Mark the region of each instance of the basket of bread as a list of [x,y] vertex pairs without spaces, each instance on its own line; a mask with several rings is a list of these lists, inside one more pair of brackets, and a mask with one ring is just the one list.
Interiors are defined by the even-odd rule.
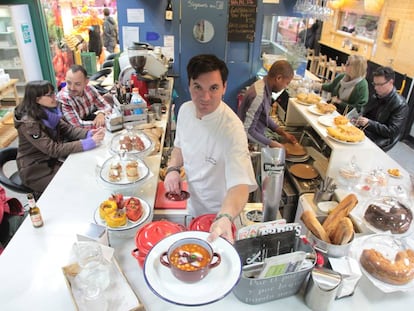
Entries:
[[349,194],[329,213],[327,217],[317,217],[313,209],[305,210],[301,216],[301,219],[306,227],[309,231],[308,238],[314,245],[315,249],[327,254],[328,257],[341,257],[347,255],[350,249],[351,243],[354,237],[355,231],[353,223],[349,216],[350,213],[357,204],[358,202],[357,197],[353,194]]

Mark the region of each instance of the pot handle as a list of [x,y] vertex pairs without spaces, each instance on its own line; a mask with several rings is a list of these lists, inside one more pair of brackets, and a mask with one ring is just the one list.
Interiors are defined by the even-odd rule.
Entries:
[[[217,252],[216,254],[214,251],[213,256],[211,263],[210,262],[209,267],[210,269],[213,268],[217,267],[220,263],[221,261],[221,257]],[[214,262],[214,258],[215,256],[216,260]]]
[[139,249],[137,248],[131,251],[131,255],[138,260],[139,254]]
[[[170,268],[170,264],[168,260],[168,256],[167,256],[168,252],[167,251],[165,252],[160,255],[160,260],[161,264],[162,264],[167,267]],[[167,259],[166,261],[164,258],[165,257],[167,257]]]

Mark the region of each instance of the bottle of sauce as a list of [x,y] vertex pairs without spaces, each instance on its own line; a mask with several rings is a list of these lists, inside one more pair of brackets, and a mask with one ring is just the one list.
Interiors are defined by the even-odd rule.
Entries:
[[29,215],[33,225],[35,228],[42,227],[44,223],[41,215],[39,207],[36,204],[36,202],[32,193],[28,193],[27,196],[29,207]]
[[173,11],[172,4],[171,0],[167,0],[167,5],[165,11],[165,20],[170,21],[174,20],[173,19]]

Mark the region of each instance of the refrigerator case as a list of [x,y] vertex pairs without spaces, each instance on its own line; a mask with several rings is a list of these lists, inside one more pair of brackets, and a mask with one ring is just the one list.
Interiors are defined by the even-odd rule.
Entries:
[[4,72],[9,75],[10,79],[18,79],[17,88],[20,98],[23,97],[25,84],[30,81],[43,79],[34,31],[28,5],[0,5],[0,69],[4,69]]

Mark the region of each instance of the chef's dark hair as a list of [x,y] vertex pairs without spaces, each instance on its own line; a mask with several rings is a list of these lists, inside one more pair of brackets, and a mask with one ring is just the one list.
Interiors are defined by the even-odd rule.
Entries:
[[384,77],[386,81],[392,80],[395,81],[395,73],[393,69],[389,67],[378,67],[373,73],[373,77],[379,77],[383,76]]
[[23,99],[21,103],[17,106],[15,110],[15,114],[18,119],[25,115],[29,116],[36,120],[46,119],[48,117],[44,111],[43,106],[37,104],[37,99],[47,94],[49,94],[55,90],[54,85],[50,81],[44,80],[38,80],[36,81],[32,81],[27,83],[25,87],[25,91]]
[[212,54],[201,54],[191,58],[187,66],[188,83],[190,84],[190,79],[197,79],[199,75],[210,72],[214,71],[219,70],[222,78],[223,86],[226,82],[228,77],[228,70],[227,66],[224,61],[223,61],[216,56]]

